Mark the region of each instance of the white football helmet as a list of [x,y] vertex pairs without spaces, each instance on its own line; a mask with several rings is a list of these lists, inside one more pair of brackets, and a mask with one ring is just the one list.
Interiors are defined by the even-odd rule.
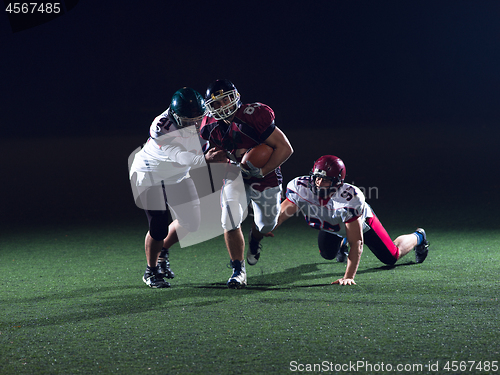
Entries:
[[[218,120],[223,120],[234,114],[241,105],[240,95],[233,83],[226,79],[218,80],[208,86],[205,96],[205,104],[211,116]],[[220,102],[227,98],[229,99],[224,103]]]

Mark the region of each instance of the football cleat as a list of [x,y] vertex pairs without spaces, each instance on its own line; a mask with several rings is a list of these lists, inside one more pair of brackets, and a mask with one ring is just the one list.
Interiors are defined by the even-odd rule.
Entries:
[[233,269],[233,275],[229,279],[227,283],[228,288],[233,289],[240,289],[246,287],[247,283],[247,280],[245,266],[245,262],[236,260],[230,262]]
[[416,246],[415,249],[416,263],[422,263],[426,258],[428,254],[429,248],[429,243],[426,238],[426,234],[424,229],[420,228],[419,228],[415,231],[419,233],[424,237],[421,243],[421,244]]
[[249,250],[247,253],[247,257],[246,259],[248,264],[251,266],[255,265],[258,261],[260,257],[260,252],[262,248],[260,241],[256,241],[253,237],[250,230],[249,239]]
[[348,260],[347,259],[349,250],[349,248],[346,237],[342,241],[339,251],[337,254],[336,258],[337,262],[344,263]]
[[175,276],[174,272],[170,269],[169,257],[169,253],[168,249],[162,249],[160,256],[158,260],[158,273],[162,275],[162,277],[169,279],[173,279]]
[[147,269],[146,270],[144,274],[143,279],[143,280],[146,285],[152,288],[167,288],[171,286],[170,283],[166,282],[161,274],[155,273]]

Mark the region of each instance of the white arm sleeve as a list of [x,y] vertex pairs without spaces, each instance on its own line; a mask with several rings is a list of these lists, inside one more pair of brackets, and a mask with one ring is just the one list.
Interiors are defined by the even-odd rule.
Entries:
[[200,166],[205,164],[205,157],[203,154],[199,155],[194,152],[188,151],[181,147],[176,145],[161,146],[162,154],[169,158],[172,161],[182,165],[194,167]]

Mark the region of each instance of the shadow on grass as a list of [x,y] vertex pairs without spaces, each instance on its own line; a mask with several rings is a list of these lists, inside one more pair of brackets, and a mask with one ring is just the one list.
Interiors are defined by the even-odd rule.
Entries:
[[367,269],[358,271],[357,274],[361,274],[378,272],[383,271],[395,269],[401,267],[415,265],[417,265],[417,263],[413,261],[409,261],[409,262],[392,265],[386,265]]
[[[321,287],[331,285],[331,282],[325,283],[320,283],[304,285],[289,285],[298,282],[296,281],[312,280],[320,278],[322,279],[327,277],[340,278],[345,274],[343,269],[339,272],[325,274],[316,272],[320,271],[319,266],[327,264],[329,265],[333,262],[322,262],[320,263],[303,264],[295,267],[289,268],[283,271],[270,274],[255,276],[249,276],[249,284],[244,290],[266,290],[287,289],[302,288]],[[394,269],[399,267],[415,265],[415,262],[410,262],[392,265],[387,265],[358,271],[357,274],[380,272]],[[215,284],[195,286],[195,288],[208,289],[227,289],[226,283],[213,283]]]
[[[247,288],[236,291],[228,290],[225,282],[203,285],[187,284],[161,289],[150,289],[141,284],[115,286],[99,286],[68,290],[25,299],[2,299],[2,304],[27,305],[31,307],[31,312],[23,317],[18,315],[13,319],[7,318],[2,322],[1,326],[20,326],[29,327],[62,325],[95,320],[143,313],[149,311],[161,310],[163,311],[181,306],[202,307],[225,303],[233,297],[273,290],[278,291],[285,290],[313,288],[331,286],[331,282],[323,283],[316,283],[296,285],[297,281],[303,281],[328,278],[340,278],[344,273],[343,268],[337,272],[327,273],[321,273],[319,266],[332,262],[319,262],[321,263],[302,264],[279,272],[250,277],[250,284]],[[362,270],[358,273],[382,272],[396,268],[416,264],[411,262],[388,266],[383,266]],[[47,310],[43,305],[49,305],[53,308],[54,314]]]

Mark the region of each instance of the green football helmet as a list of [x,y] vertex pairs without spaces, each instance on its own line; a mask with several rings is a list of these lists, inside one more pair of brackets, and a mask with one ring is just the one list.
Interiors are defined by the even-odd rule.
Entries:
[[179,127],[183,128],[195,125],[198,131],[201,126],[202,122],[207,111],[204,100],[200,93],[193,89],[188,87],[184,87],[175,92],[170,103],[170,113]]

